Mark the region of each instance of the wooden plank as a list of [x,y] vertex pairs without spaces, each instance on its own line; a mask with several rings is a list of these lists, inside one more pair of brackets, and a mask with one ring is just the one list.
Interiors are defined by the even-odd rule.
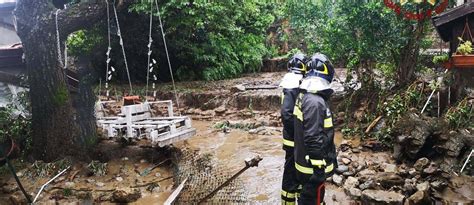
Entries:
[[189,138],[195,135],[196,134],[196,130],[195,128],[185,129],[184,131],[173,134],[171,134],[161,139],[158,139],[158,143],[156,145],[160,147],[161,147],[172,144],[176,142],[184,140]]
[[273,89],[277,89],[278,87],[279,86],[271,85],[262,85],[258,86],[252,86],[246,87],[246,90],[259,90],[268,89],[272,90]]
[[124,118],[120,118],[116,119],[110,119],[98,120],[98,123],[101,124],[125,124],[126,122]]
[[145,124],[143,125],[132,125],[132,128],[138,129],[145,128],[152,128],[159,129],[168,127],[170,126],[164,125],[153,125]]
[[474,12],[474,2],[469,2],[444,12],[438,15],[433,17],[433,23],[435,27],[438,27],[451,22],[458,19],[466,16]]
[[472,15],[474,12],[474,3],[470,3],[466,3],[462,5],[449,10],[442,13],[433,17],[432,18],[432,22],[437,32],[443,41],[447,42],[452,40],[452,31],[456,24],[460,22],[464,23],[464,17],[468,16],[472,22]]
[[186,116],[184,117],[152,117],[148,119],[153,120],[172,120],[177,119],[175,120],[182,119],[188,119],[190,118]]
[[110,116],[112,117],[100,117],[96,119],[101,120],[118,120],[124,118],[122,117],[118,117],[120,116],[114,117]]
[[178,187],[173,192],[164,203],[164,205],[170,205],[174,203],[174,202],[177,198],[183,189],[185,184],[186,183],[188,179],[186,179],[188,178],[184,179]]
[[183,122],[185,122],[185,120],[181,120],[165,121],[152,121],[146,120],[148,121],[143,121],[135,122],[135,124],[175,124]]

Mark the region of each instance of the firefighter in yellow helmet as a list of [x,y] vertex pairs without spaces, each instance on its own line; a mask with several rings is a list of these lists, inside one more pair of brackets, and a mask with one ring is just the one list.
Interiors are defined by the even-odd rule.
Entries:
[[334,74],[334,69],[329,60],[324,54],[317,53],[311,57],[307,64],[308,70],[300,86],[300,93],[296,101],[294,110],[295,122],[295,133],[294,137],[295,153],[295,164],[297,180],[302,186],[298,202],[299,205],[308,205],[323,204],[325,190],[324,183],[327,177],[331,176],[337,165],[336,160],[336,151],[334,141],[334,132],[332,116],[328,102],[333,91],[330,87]]
[[285,161],[283,175],[281,195],[281,201],[283,205],[293,205],[295,204],[298,185],[296,178],[296,172],[294,164],[294,120],[293,111],[296,99],[299,93],[299,89],[300,83],[306,71],[306,57],[304,54],[298,53],[291,58],[288,63],[288,73],[283,78],[279,86],[283,88],[281,103],[281,117],[283,125],[283,148],[286,152],[285,157]]

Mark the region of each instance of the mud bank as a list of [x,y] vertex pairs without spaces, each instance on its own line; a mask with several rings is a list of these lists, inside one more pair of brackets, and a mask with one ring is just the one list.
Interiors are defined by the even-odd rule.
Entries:
[[[272,111],[280,109],[281,99],[281,94],[282,90],[278,86],[282,78],[286,72],[275,72],[271,73],[267,73],[249,74],[245,77],[229,80],[225,80],[213,82],[203,82],[199,81],[191,82],[181,82],[177,84],[177,94],[179,101],[181,107],[196,108],[203,110],[210,110],[222,107],[230,109],[250,109],[258,111]],[[332,99],[332,103],[334,107],[343,99],[344,91],[344,87],[340,82],[344,81],[346,77],[346,69],[335,69],[338,77],[330,86],[336,91]],[[169,85],[164,84],[157,88],[157,96],[161,99],[171,99],[175,101],[174,93]]]

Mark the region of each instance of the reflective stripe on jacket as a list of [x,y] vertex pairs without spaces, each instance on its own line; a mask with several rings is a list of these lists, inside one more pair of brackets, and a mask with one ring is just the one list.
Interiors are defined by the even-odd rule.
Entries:
[[334,141],[334,132],[332,116],[329,106],[322,96],[318,94],[305,92],[300,94],[299,95],[295,103],[294,113],[295,117],[295,166],[297,170],[297,177],[300,182],[306,182],[312,174],[315,168],[324,167],[328,176],[332,175],[337,165],[336,160],[336,151]]
[[282,103],[281,108],[281,117],[283,125],[283,149],[293,148],[294,146],[294,121],[293,110],[295,106],[295,102],[299,92],[299,88],[294,88],[290,89],[284,88],[283,90],[281,102]]

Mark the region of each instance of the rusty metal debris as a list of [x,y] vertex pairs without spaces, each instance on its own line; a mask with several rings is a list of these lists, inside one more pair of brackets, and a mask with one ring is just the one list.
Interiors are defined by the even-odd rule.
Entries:
[[[200,154],[197,150],[182,149],[172,155],[172,159],[175,169],[175,184],[180,184],[184,179],[188,179],[186,184],[174,204],[197,204],[202,199],[234,175],[234,169],[230,170],[225,166],[221,166],[215,163],[210,155],[211,154]],[[206,201],[206,204],[249,204],[249,199],[248,190],[240,178],[236,178],[216,193],[213,197]]]
[[29,203],[31,203],[32,202],[30,197],[29,196],[26,192],[17,175],[14,166],[10,163],[9,158],[12,153],[16,150],[18,149],[18,148],[13,140],[14,139],[9,138],[9,140],[5,140],[8,142],[2,142],[2,144],[0,144],[0,167],[6,164],[14,178],[18,186],[22,192]]
[[7,157],[5,157],[5,159],[6,163],[10,170],[18,186],[22,192],[29,203],[31,203],[32,202],[30,197],[29,196],[26,192],[17,175],[13,165],[12,165]]
[[263,159],[259,156],[257,156],[252,159],[247,159],[245,162],[245,167],[236,173],[222,184],[216,188],[210,193],[200,200],[198,204],[201,204],[211,198],[220,190],[224,187],[228,185],[229,185],[229,183],[239,176],[244,172],[251,167],[257,167],[259,162]]
[[147,168],[139,174],[141,175],[139,176],[145,176],[147,175],[156,168],[160,166],[170,160],[171,159],[166,159],[161,162],[157,164],[152,166],[152,167]]

